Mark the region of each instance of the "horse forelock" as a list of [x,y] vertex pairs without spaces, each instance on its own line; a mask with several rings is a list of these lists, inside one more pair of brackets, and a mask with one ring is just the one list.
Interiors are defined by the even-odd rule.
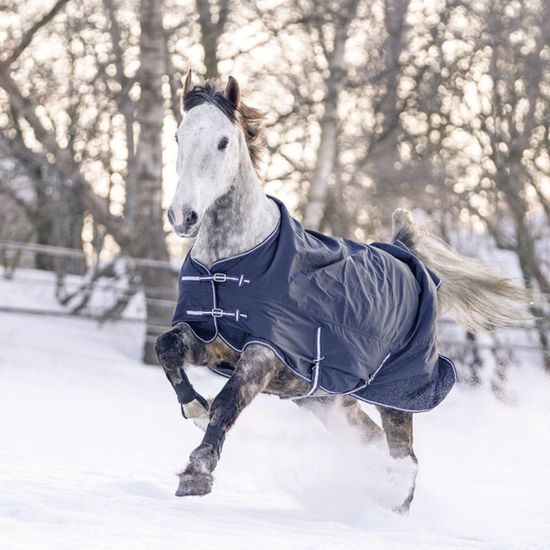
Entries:
[[258,110],[248,106],[241,101],[238,108],[230,101],[226,98],[223,92],[223,88],[217,80],[211,79],[206,81],[203,85],[195,85],[183,98],[183,105],[184,111],[188,112],[193,108],[203,104],[208,103],[215,105],[231,122],[240,124],[245,136],[251,160],[257,170],[260,162],[261,148],[261,124],[264,115]]

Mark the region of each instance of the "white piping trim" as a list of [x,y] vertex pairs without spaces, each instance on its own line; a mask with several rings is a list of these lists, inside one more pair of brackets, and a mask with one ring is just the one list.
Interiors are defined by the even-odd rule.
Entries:
[[[200,337],[189,323],[184,321],[177,324],[184,324],[188,326],[197,339],[206,344],[213,342],[218,337],[227,345],[236,352],[241,353],[246,349],[248,345],[255,344],[262,345],[269,348],[293,374],[306,381],[311,382],[311,379],[307,378],[290,366],[280,353],[280,352],[267,342],[259,340],[250,340],[240,349],[229,343],[219,331],[217,323],[216,317],[213,317],[215,332],[214,336],[210,340],[206,340]],[[210,274],[211,274],[210,269],[208,268],[201,262],[192,257],[190,250],[188,254],[191,260],[195,262]],[[279,219],[279,223],[273,232],[259,245],[264,244],[275,234],[279,227],[282,219]],[[213,303],[216,307],[215,287],[213,281],[210,281],[213,293]],[[251,250],[242,254],[242,256],[252,251],[252,248]]]
[[313,362],[312,377],[312,381],[311,386],[308,392],[304,396],[291,397],[293,400],[306,398],[311,396],[319,387],[320,363],[323,358],[321,355],[321,327],[316,328],[316,356]]
[[[330,395],[350,395],[359,400],[367,403],[405,412],[413,413],[426,412],[434,409],[433,408],[423,409],[407,409],[389,405],[364,398],[354,393],[364,388],[369,384],[365,384],[361,387],[345,392],[341,393],[329,391],[320,384],[318,388]],[[241,354],[249,345],[254,344],[262,345],[270,349],[290,371],[300,378],[311,383],[311,380],[307,378],[297,371],[292,368],[275,348],[265,341],[255,340],[250,340],[240,349],[231,344],[220,334],[218,334],[221,340],[233,350]],[[452,368],[456,383],[457,378],[455,365],[452,361],[439,353],[439,356],[449,363]],[[209,367],[210,370],[226,378],[230,378],[230,375],[220,371],[213,367]],[[183,322],[180,324],[186,324],[201,342],[208,343],[213,340],[206,341],[199,337],[193,329],[188,323]],[[288,399],[295,400],[303,398],[305,396],[290,397],[292,396],[278,396],[282,399]]]
[[321,384],[319,387],[325,392],[329,395],[352,395],[356,392],[368,386],[368,383],[364,383],[360,386],[354,388],[345,392],[337,392],[324,388]]
[[[413,413],[426,412],[431,410],[435,407],[424,409],[408,409],[402,408],[395,406],[390,406],[386,404],[367,399],[362,397],[358,395],[354,395],[354,397],[361,401],[371,404],[380,406],[386,408],[388,408],[405,412]],[[452,368],[455,384],[457,380],[457,375],[456,368],[453,362],[448,358],[442,354],[438,354],[438,356],[448,363]]]
[[[269,348],[281,361],[287,368],[297,376],[306,381],[311,382],[311,379],[309,379],[291,367],[278,351],[273,346],[266,342],[261,340],[251,340],[246,342],[242,349],[236,347],[229,343],[219,331],[216,318],[213,317],[215,329],[215,333],[212,339],[208,340],[201,339],[190,324],[186,322],[178,323],[187,325],[196,337],[204,343],[210,343],[218,337],[227,345],[236,352],[241,353],[245,350],[248,345],[253,344],[258,344]],[[212,272],[201,262],[193,258],[190,251],[188,254],[192,261],[194,261],[210,274]],[[264,244],[274,235],[275,235],[281,223],[281,217],[277,226],[272,234],[267,237],[266,240],[255,248]],[[216,305],[215,290],[214,284],[211,280],[211,284],[213,292],[213,299],[214,305]],[[253,249],[242,254],[243,255],[253,251]]]
[[191,261],[193,261],[197,263],[200,266],[210,275],[212,275],[211,270],[198,260],[194,258],[193,258],[191,254],[189,254]]
[[[231,349],[241,354],[250,344],[256,344],[264,346],[270,349],[289,370],[294,374],[305,381],[313,384],[313,378],[308,378],[290,366],[288,362],[284,359],[280,352],[269,343],[262,340],[248,340],[243,347],[239,348],[231,344],[218,330],[217,323],[215,323],[216,333],[211,340],[204,340],[196,333],[192,326],[185,322],[179,323],[187,325],[196,337],[204,343],[211,343],[217,336]],[[368,384],[367,382],[358,388],[354,388],[346,392],[333,392],[325,388],[321,385],[316,386],[320,389],[330,395],[347,395],[352,394],[365,388]],[[300,399],[307,397],[307,394],[302,396],[280,396],[281,399],[289,399],[293,400]],[[224,377],[229,378],[227,374],[217,370],[215,367],[210,367],[210,370]],[[353,395],[355,397],[359,396]]]
[[426,412],[431,410],[434,408],[422,409],[407,409],[389,405],[371,400],[369,400],[357,395],[352,395],[357,399],[364,402],[371,404],[380,406],[386,408],[397,410],[404,412],[415,413]]
[[[218,332],[218,337],[229,347],[236,352],[241,353],[251,344],[256,344],[264,346],[270,349],[281,361],[290,371],[300,378],[306,381],[311,383],[311,379],[309,379],[291,367],[283,357],[279,351],[266,341],[258,340],[250,340],[240,349],[228,342],[222,334]],[[191,326],[191,330],[193,330]]]
[[456,383],[458,378],[457,375],[457,371],[454,362],[447,357],[439,353],[438,352],[438,356],[447,362],[452,368],[455,380]]
[[364,382],[361,386],[352,388],[353,389],[343,392],[337,392],[330,390],[327,389],[322,386],[319,387],[325,392],[330,395],[350,395],[355,396],[354,394],[358,391],[362,390],[368,386],[368,381]]
[[218,264],[239,258],[240,258],[249,254],[268,243],[276,234],[280,227],[281,223],[281,216],[279,216],[278,222],[276,226],[270,234],[262,241],[258,244],[252,248],[242,253],[232,256],[218,260],[212,264],[212,268]]
[[315,391],[320,388],[319,383],[319,365],[315,363],[312,372],[312,377],[311,386],[309,390],[306,394],[297,396],[280,396],[280,399],[284,399],[284,400],[288,399],[294,401],[302,399],[310,398]]
[[391,355],[390,351],[385,357],[377,368],[373,373],[373,374],[369,376],[368,380],[364,382],[361,386],[354,388],[345,392],[336,392],[322,388],[325,391],[331,395],[347,395],[354,394],[359,391],[367,387],[374,379],[383,366]]
[[[230,344],[219,331],[217,323],[216,317],[212,317],[214,321],[215,333],[212,339],[206,340],[200,338],[193,328],[187,322],[177,323],[187,325],[198,339],[204,343],[210,343],[218,337],[227,345],[236,352],[241,353],[251,344],[258,344],[269,348],[281,361],[288,369],[300,378],[311,383],[313,378],[309,379],[291,367],[287,362],[275,348],[267,342],[259,340],[250,340],[240,349]],[[346,392],[333,392],[324,388],[320,383],[317,387],[323,391],[331,395],[350,395],[364,402],[409,413],[425,412],[433,409],[407,409],[396,407],[366,399],[355,393],[365,388],[372,381],[391,354],[388,354],[367,382],[362,386]],[[197,263],[211,275],[211,270],[216,264],[244,256],[248,254],[267,243],[278,230],[281,224],[281,216],[277,225],[270,235],[260,243],[251,249],[240,254],[216,261],[212,265],[210,269],[201,262],[193,257],[190,250],[188,254],[191,260]],[[457,374],[455,365],[450,359],[440,354],[437,355],[444,359],[452,367],[455,383],[457,379]],[[213,301],[215,307],[216,302],[214,282],[210,280],[213,292]],[[211,367],[210,369],[220,375],[227,377],[227,375],[218,371]],[[306,396],[288,397],[293,400],[302,398]],[[402,243],[408,250],[410,250],[407,246]],[[399,239],[395,242],[401,242]]]
[[[210,269],[213,269],[217,264],[242,257],[251,253],[269,242],[272,237],[276,234],[279,229],[281,224],[281,220],[282,216],[280,214],[278,222],[276,226],[273,230],[265,239],[255,246],[248,250],[239,254],[227,257],[216,261],[211,265]],[[200,261],[193,257],[192,250],[189,253],[191,260],[196,262],[203,267],[208,270]]]
[[[267,342],[260,340],[250,340],[241,348],[234,346],[218,331],[216,325],[216,333],[212,339],[208,340],[202,339],[188,322],[182,321],[176,325],[187,325],[197,339],[205,344],[210,343],[218,336],[231,350],[241,353],[251,344],[256,344],[264,346],[270,349],[290,371],[300,378],[308,382],[312,381],[291,367],[276,348]],[[226,375],[216,370],[215,367],[208,367],[213,371],[224,376],[229,377]]]
[[366,385],[368,385],[373,382],[373,381],[383,366],[389,358],[391,356],[391,352],[387,354],[378,367],[373,373],[374,374],[370,375]]
[[317,361],[314,365],[313,370],[313,380],[312,385],[306,396],[307,397],[311,396],[317,389],[319,384],[320,365]]

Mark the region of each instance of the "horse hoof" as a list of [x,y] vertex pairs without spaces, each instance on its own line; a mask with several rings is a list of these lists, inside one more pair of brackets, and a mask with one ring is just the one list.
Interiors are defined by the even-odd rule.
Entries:
[[183,473],[179,475],[180,481],[175,495],[179,497],[186,496],[196,496],[205,495],[211,492],[213,481],[213,476],[209,474],[187,474]]

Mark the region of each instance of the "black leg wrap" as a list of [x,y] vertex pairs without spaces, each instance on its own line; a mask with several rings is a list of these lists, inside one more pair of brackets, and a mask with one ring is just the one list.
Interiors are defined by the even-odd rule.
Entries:
[[194,400],[198,394],[188,380],[183,380],[182,382],[172,385],[177,395],[178,401],[182,404],[186,404]]
[[216,451],[218,459],[220,457],[221,449],[223,445],[226,433],[224,429],[220,426],[209,424],[203,438],[202,443],[207,443],[213,445]]
[[182,381],[176,384],[172,383],[169,374],[165,374],[172,385],[177,395],[178,401],[180,403],[181,407],[182,416],[187,419],[185,414],[183,405],[184,405],[196,400],[207,410],[209,410],[209,404],[207,400],[195,390],[190,382],[184,373],[182,373]]

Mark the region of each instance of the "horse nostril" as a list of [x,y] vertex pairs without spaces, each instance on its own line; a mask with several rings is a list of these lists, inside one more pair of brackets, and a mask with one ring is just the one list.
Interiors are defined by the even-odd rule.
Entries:
[[167,213],[168,218],[169,222],[173,225],[175,224],[175,219],[174,212],[172,208],[173,207],[169,207]]
[[197,223],[198,217],[197,213],[193,210],[190,210],[192,211],[189,211],[185,218],[185,221],[189,227]]

